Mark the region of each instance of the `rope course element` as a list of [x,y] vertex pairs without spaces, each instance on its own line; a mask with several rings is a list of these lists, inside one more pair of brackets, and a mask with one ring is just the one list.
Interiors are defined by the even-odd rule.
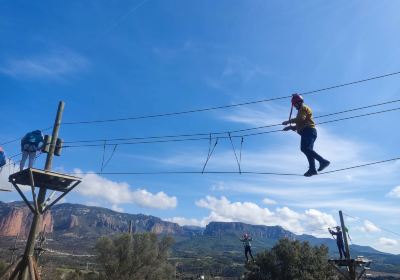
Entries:
[[271,175],[292,176],[298,176],[305,177],[301,174],[287,173],[263,172],[242,171],[241,173],[237,171],[203,171],[205,172],[199,171],[151,171],[149,172],[101,172],[103,173],[97,172],[78,172],[68,173],[71,175],[166,175],[185,174],[243,174],[266,175]]
[[[356,115],[353,116],[336,119],[317,123],[315,123],[315,125],[319,125],[324,124],[337,122],[347,120],[364,117],[380,114],[396,111],[400,110],[400,106],[396,108],[390,109],[373,112],[364,114]],[[271,131],[261,132],[256,133],[246,134],[240,135],[243,137],[253,136],[258,135],[273,133],[277,132],[281,132],[283,130],[275,130]],[[233,137],[237,137],[239,136],[235,136]]]
[[[95,147],[107,145],[112,146],[116,144],[121,145],[151,144],[154,143],[164,143],[177,142],[192,141],[209,140],[209,137],[198,137],[178,139],[164,139],[160,136],[157,136],[149,138],[136,138],[144,140],[154,138],[157,140],[140,141],[130,142],[106,143],[108,144],[101,143],[97,144],[98,143],[81,144],[77,145],[68,145],[64,146],[65,148],[88,147]],[[346,117],[332,120],[316,123],[318,125],[336,122],[352,119],[364,117],[396,111],[400,110],[400,106],[396,108],[390,109],[363,114]],[[282,132],[282,129],[266,131],[244,134],[238,135],[231,135],[229,138],[229,131],[227,136],[218,136],[219,140],[220,139],[239,138],[260,135],[274,133],[278,132]],[[74,143],[89,143],[85,141],[75,141]],[[166,136],[169,138],[176,137],[180,137],[178,136]],[[128,140],[133,140],[134,138],[128,138]],[[210,135],[208,134],[199,134],[202,135]],[[186,136],[194,136],[189,134]],[[67,143],[71,143],[73,142],[64,142]],[[111,139],[107,140],[111,142]],[[98,142],[97,140],[92,142]],[[336,113],[332,113],[331,115]]]
[[348,170],[353,169],[369,166],[374,165],[376,165],[389,162],[396,161],[400,159],[400,157],[395,157],[397,158],[394,158],[378,161],[362,164],[348,167],[344,168],[337,169],[335,170],[327,171],[317,174],[320,175],[332,173]]
[[103,152],[101,165],[100,172],[103,172],[104,160],[105,160],[106,146],[107,142],[106,140],[104,141]]
[[[71,175],[131,175],[164,175],[187,174],[231,174],[262,175],[268,175],[291,176],[304,177],[304,174],[287,173],[269,172],[247,171],[242,170],[240,173],[237,171],[161,171],[139,172],[97,172],[99,173],[93,172],[80,172],[68,173]],[[394,161],[400,160],[400,157],[396,157],[394,158],[378,161],[346,167],[347,168],[342,168],[320,173],[317,175],[322,175],[339,172],[347,170],[369,166],[381,164]]]
[[238,156],[237,156],[235,147],[233,143],[232,138],[230,133],[228,133],[228,135],[232,148],[234,154],[238,167],[239,173],[241,173],[241,169],[239,159],[238,161]]
[[207,158],[204,164],[202,171],[203,174],[204,172],[204,171],[208,162],[211,157],[212,153],[214,152],[215,148],[218,143],[218,138],[216,138],[214,144],[212,148],[211,147],[212,141],[212,137],[210,133],[209,144],[209,148]]
[[[139,140],[155,139],[170,138],[192,137],[201,136],[207,136],[211,134],[214,135],[233,133],[245,132],[247,131],[263,129],[273,127],[280,127],[283,125],[281,123],[277,124],[273,124],[255,127],[243,129],[226,131],[206,133],[183,134],[171,135],[158,136],[138,137],[119,138],[109,139],[85,140],[67,141],[63,144],[84,143],[97,142],[112,141],[116,141]],[[352,112],[365,109],[386,105],[394,103],[400,102],[400,98],[395,100],[387,101],[386,102],[369,105],[345,110],[327,114],[322,115],[314,117],[314,119],[320,118]]]
[[111,160],[115,153],[118,145],[114,145],[114,147],[111,154],[104,164],[102,164],[102,166],[101,170],[102,172]]
[[[109,119],[98,120],[84,121],[64,122],[61,124],[66,125],[89,124],[97,123],[115,122],[131,120],[135,120],[161,117],[181,115],[201,112],[217,110],[249,105],[262,103],[290,98],[291,98],[291,95],[285,96],[276,97],[265,99],[233,104],[204,108],[182,111],[156,114],[121,118]],[[304,95],[308,95],[330,90],[348,86],[357,84],[388,77],[393,76],[400,74],[400,71],[394,72],[364,79],[346,83],[336,85],[315,90],[313,90],[301,93],[300,94]]]

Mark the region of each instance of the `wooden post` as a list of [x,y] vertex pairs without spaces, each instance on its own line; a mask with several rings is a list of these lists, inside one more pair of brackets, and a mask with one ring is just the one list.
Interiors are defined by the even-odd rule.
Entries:
[[[346,254],[345,256],[348,261],[350,260],[351,256],[349,247],[348,242],[346,229],[345,225],[342,211],[340,209],[339,213],[342,231],[342,233],[345,245]],[[350,278],[355,280],[356,278],[354,265],[350,264],[350,261],[348,266],[349,270]]]
[[[23,262],[24,269],[22,277],[23,280],[27,280],[29,275],[29,261],[34,252],[35,243],[39,224],[41,223],[42,217],[42,210],[43,204],[45,200],[46,194],[46,189],[44,185],[40,190],[37,200],[35,203],[39,207],[35,211],[28,239],[22,262]],[[47,155],[45,166],[45,171],[50,171],[52,167],[52,161],[54,154],[55,147],[58,136],[59,130],[61,124],[62,116],[64,108],[64,102],[60,101],[58,107],[58,109],[53,129],[51,142],[49,152]]]

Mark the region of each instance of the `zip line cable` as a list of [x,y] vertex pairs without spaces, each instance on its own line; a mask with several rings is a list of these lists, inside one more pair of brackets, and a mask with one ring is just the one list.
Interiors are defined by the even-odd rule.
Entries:
[[[89,124],[97,123],[114,122],[132,120],[144,119],[180,115],[194,113],[216,110],[236,107],[262,103],[279,100],[286,99],[291,97],[291,95],[285,96],[276,97],[265,99],[227,105],[196,109],[176,112],[163,113],[150,115],[137,116],[121,118],[99,120],[85,121],[64,122],[61,124],[66,125]],[[386,74],[355,81],[332,86],[310,91],[299,93],[303,95],[308,95],[321,92],[352,85],[366,82],[379,79],[397,75],[400,74],[400,71]]]
[[[183,134],[171,135],[158,136],[136,137],[119,138],[109,139],[82,140],[69,141],[65,141],[64,144],[84,143],[88,143],[110,141],[116,141],[139,140],[155,139],[170,138],[192,137],[201,136],[209,136],[210,134],[215,135],[243,132],[247,131],[263,129],[266,128],[282,126],[280,122],[279,124],[273,124],[255,127],[243,129],[226,131],[206,133]],[[400,102],[400,98],[395,100],[393,100],[381,103],[374,104],[345,110],[327,114],[322,115],[314,117],[314,119],[322,118],[330,116],[342,114],[356,111],[371,108]]]
[[[102,143],[96,144],[88,144],[72,145],[68,145],[64,146],[65,148],[88,147],[95,147],[107,145],[107,146],[122,145],[150,144],[157,143],[167,143],[176,142],[193,141],[208,140],[209,142],[209,137],[194,137],[196,138],[172,139],[167,139],[143,141],[127,142],[108,143],[106,144]],[[400,106],[396,108],[390,109],[352,116],[327,121],[316,123],[318,125],[336,122],[364,117],[374,115],[386,113],[400,110]],[[247,137],[266,134],[274,133],[284,131],[281,129],[275,130],[260,132],[238,135],[231,135],[230,138],[238,138]],[[216,138],[223,139],[229,139],[229,136],[219,136]]]
[[[241,170],[241,172],[237,171],[176,171],[161,171],[139,172],[80,172],[68,173],[71,175],[160,175],[193,174],[228,174],[239,175],[243,174],[252,175],[271,175],[288,176],[305,177],[301,174],[289,173],[268,172],[246,171]],[[318,176],[322,175],[339,172],[347,170],[369,166],[381,164],[394,161],[400,160],[400,157],[396,157],[394,158],[378,161],[352,166],[347,167],[325,172],[319,173]]]
[[[395,232],[391,230],[387,229],[384,228],[374,222],[374,224],[382,230],[386,231],[387,232],[395,235],[400,236],[400,233]],[[359,221],[367,221],[367,219],[363,219],[356,217],[353,216],[343,212],[344,215],[348,217],[352,218]]]

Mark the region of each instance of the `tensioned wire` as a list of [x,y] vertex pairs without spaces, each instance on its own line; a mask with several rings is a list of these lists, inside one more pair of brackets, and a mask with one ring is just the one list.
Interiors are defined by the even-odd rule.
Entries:
[[[112,122],[142,119],[178,115],[208,111],[236,107],[267,102],[289,98],[292,96],[290,95],[288,96],[284,96],[246,102],[227,105],[197,109],[190,110],[177,112],[149,115],[122,118],[112,119],[99,120],[87,121],[63,122],[62,124],[66,125],[85,124]],[[299,93],[303,95],[307,95],[321,92],[357,84],[388,77],[393,76],[400,74],[400,71],[390,73],[381,75],[380,75],[351,82],[336,85],[319,89],[301,93]],[[22,138],[17,138],[12,140],[6,141],[0,144],[2,146],[16,142]],[[43,131],[50,128],[43,128]]]
[[[165,143],[190,141],[210,140],[211,137],[196,137],[194,138],[175,139],[161,140],[140,141],[130,142],[107,142],[107,140],[102,140],[106,143],[98,144],[89,144],[71,145],[67,145],[63,147],[67,148],[88,147],[92,147],[122,145],[133,145],[142,144]],[[400,110],[400,107],[384,110],[363,114],[346,117],[317,123],[315,124],[318,125],[342,121],[346,120],[360,118],[369,116],[374,115],[386,113]],[[284,130],[280,129],[279,130],[275,130],[245,134],[237,135],[212,137],[214,139],[218,138],[218,139],[239,138],[260,135],[281,132]]]
[[[247,175],[268,175],[291,176],[298,176],[305,177],[301,174],[291,173],[266,172],[250,171],[203,171],[205,172],[199,171],[151,171],[149,172],[78,172],[68,173],[71,175],[170,175],[183,174],[181,175],[190,174],[218,174]],[[388,159],[356,165],[324,172],[319,173],[313,176],[317,176],[334,173],[358,168],[386,163],[399,160],[400,157],[396,157],[394,158]]]
[[[292,94],[287,96],[282,96],[259,100],[245,102],[227,105],[196,109],[176,112],[165,113],[139,116],[129,117],[110,119],[97,120],[85,121],[63,122],[62,124],[66,125],[87,124],[122,121],[133,120],[171,116],[188,114],[215,110],[224,109],[255,104],[263,103],[273,101],[291,98]],[[386,74],[355,81],[336,85],[315,90],[299,93],[303,95],[308,95],[339,88],[357,84],[388,77],[393,76],[400,74],[400,71]]]
[[[158,139],[167,138],[195,137],[198,136],[211,136],[209,135],[216,136],[222,134],[236,133],[262,129],[281,126],[283,125],[280,123],[278,124],[273,124],[255,127],[243,129],[226,131],[215,132],[201,133],[186,134],[168,135],[152,136],[142,137],[133,137],[117,138],[103,139],[87,140],[83,140],[65,141],[64,144],[82,143],[101,142],[119,141],[136,140]],[[400,102],[400,98],[395,100],[393,100],[364,106],[345,110],[337,112],[326,114],[314,117],[314,119],[322,118],[335,115],[343,114],[360,110],[391,104],[395,103]]]

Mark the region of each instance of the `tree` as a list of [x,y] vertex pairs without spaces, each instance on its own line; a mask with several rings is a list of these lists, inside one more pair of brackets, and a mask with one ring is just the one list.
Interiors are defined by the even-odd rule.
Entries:
[[332,280],[337,278],[327,261],[328,257],[328,248],[324,245],[313,247],[307,242],[292,241],[288,239],[281,239],[272,249],[259,253],[255,259],[255,265],[248,264],[246,267],[250,271],[245,274],[247,280],[290,280],[294,279],[301,280]]
[[161,280],[174,279],[174,275],[175,269],[172,265],[168,263],[167,258],[169,255],[169,250],[173,243],[173,239],[169,237],[165,237],[158,240],[156,234],[148,233],[142,234],[124,234],[112,239],[105,237],[100,238],[95,246],[98,253],[97,259],[98,263],[103,270],[102,275],[107,279],[113,279],[126,280],[130,279],[143,280]]
[[5,263],[2,261],[0,261],[0,276],[4,273],[7,267],[6,263]]

